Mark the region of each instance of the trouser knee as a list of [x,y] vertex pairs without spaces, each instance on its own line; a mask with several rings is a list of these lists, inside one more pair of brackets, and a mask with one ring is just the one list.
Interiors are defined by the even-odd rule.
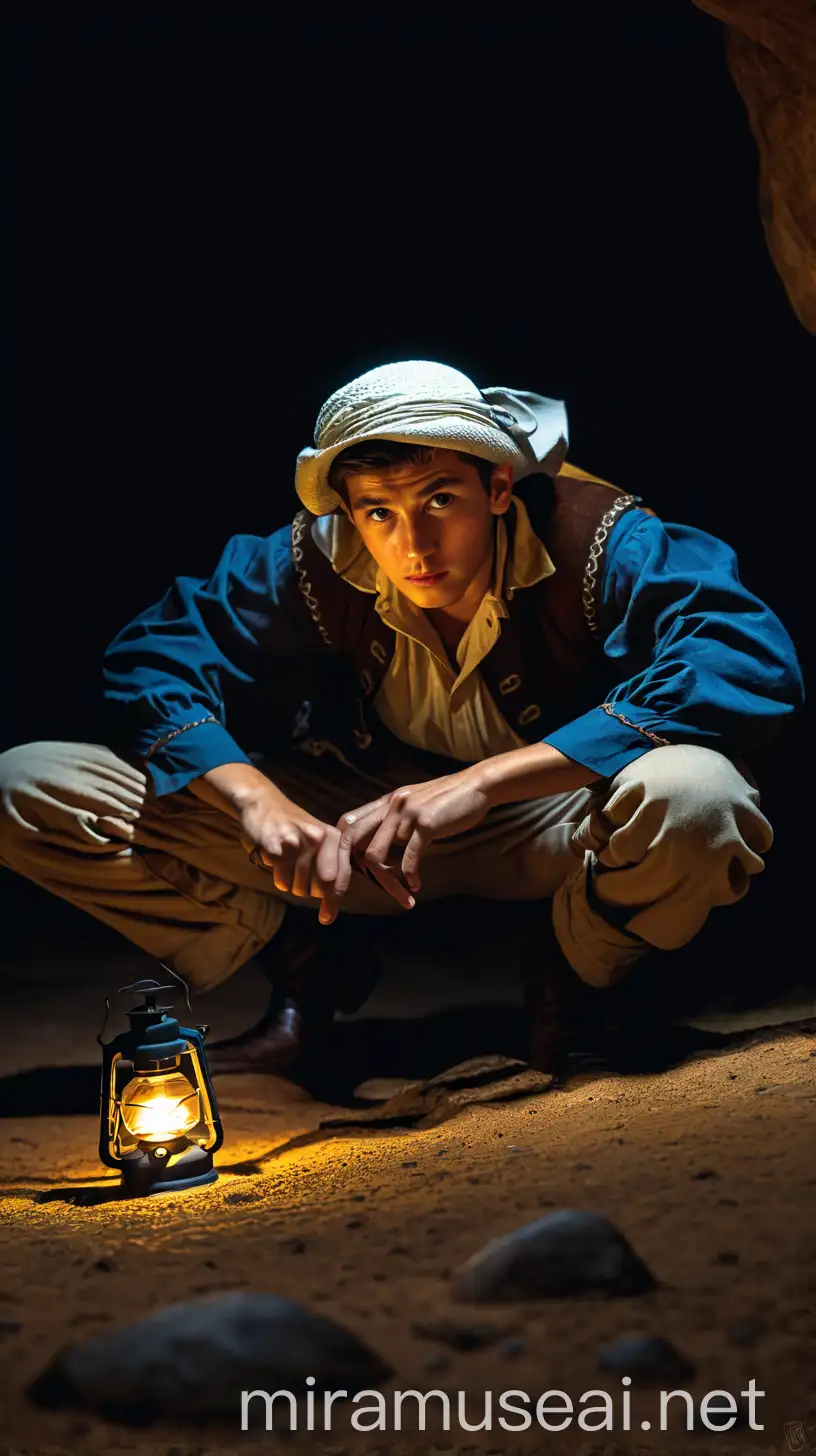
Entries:
[[774,841],[771,826],[759,809],[759,792],[729,759],[713,750],[692,745],[673,745],[653,750],[624,768],[596,801],[575,835],[575,844],[594,853],[601,868],[629,869],[649,859],[654,868],[664,862],[674,875],[703,876],[711,864],[726,865],[735,855],[749,874],[762,870],[762,856]]
[[771,827],[759,808],[758,790],[728,759],[715,751],[691,745],[675,745],[653,750],[631,763],[595,795],[589,812],[574,834],[574,844],[585,851],[585,866],[568,881],[556,897],[554,911],[558,940],[578,974],[597,985],[608,984],[649,950],[676,950],[697,936],[712,908],[735,903],[747,893],[752,878],[764,869],[763,855],[774,840]]
[[146,776],[103,745],[41,741],[20,745],[0,754],[0,859],[10,868],[18,868],[17,861],[29,854],[34,842],[43,847],[50,842],[65,847],[99,848],[108,842],[102,827],[106,821],[126,828],[138,818],[145,800]]
[[36,791],[38,780],[37,764],[39,744],[34,743],[16,746],[0,754],[0,861],[13,869],[17,847],[36,831],[36,824],[32,824],[31,806],[32,790]]

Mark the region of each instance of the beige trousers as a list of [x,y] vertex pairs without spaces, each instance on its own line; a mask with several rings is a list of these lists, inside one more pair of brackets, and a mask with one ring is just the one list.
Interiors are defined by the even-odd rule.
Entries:
[[[422,902],[462,894],[501,900],[552,900],[556,936],[573,969],[589,984],[610,985],[650,948],[671,949],[684,945],[699,931],[711,909],[741,900],[772,842],[772,829],[760,811],[758,791],[728,759],[710,749],[681,745],[652,749],[615,776],[588,789],[497,807],[476,828],[430,845],[423,858]],[[102,745],[39,741],[0,754],[0,863],[110,925],[157,959],[164,960],[201,991],[228,978],[275,935],[285,914],[285,902],[317,908],[318,902],[277,892],[269,873],[251,864],[236,822],[185,790],[157,799],[146,775]],[[294,752],[282,758],[256,761],[293,801],[327,822],[401,784],[423,781],[425,773],[406,774],[405,763],[375,776],[332,756]],[[364,875],[355,871],[345,906],[349,914],[409,914]]]

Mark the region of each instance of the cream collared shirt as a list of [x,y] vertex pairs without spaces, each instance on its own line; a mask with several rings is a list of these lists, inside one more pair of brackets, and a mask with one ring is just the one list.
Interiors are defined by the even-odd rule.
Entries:
[[374,703],[377,713],[387,728],[404,743],[470,763],[523,746],[526,742],[515,733],[499,711],[483,680],[480,665],[498,639],[502,621],[509,615],[506,603],[517,588],[529,587],[554,572],[554,564],[532,528],[525,505],[514,496],[510,509],[515,511],[514,545],[508,560],[508,534],[503,516],[496,517],[496,546],[493,581],[457,646],[455,671],[440,638],[428,615],[400,592],[381,571],[345,514],[320,517],[313,527],[315,538],[339,575],[357,589],[376,594],[375,608],[384,624],[395,632],[395,651]]

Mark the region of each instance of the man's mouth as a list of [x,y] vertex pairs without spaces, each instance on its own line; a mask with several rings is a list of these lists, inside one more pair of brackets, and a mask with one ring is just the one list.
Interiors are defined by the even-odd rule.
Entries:
[[446,571],[420,574],[406,577],[406,580],[412,583],[423,586],[427,586],[435,584],[441,581],[449,573]]

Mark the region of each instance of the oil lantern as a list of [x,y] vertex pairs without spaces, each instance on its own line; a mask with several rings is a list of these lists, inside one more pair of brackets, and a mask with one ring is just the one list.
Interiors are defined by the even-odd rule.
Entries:
[[[106,1044],[102,1039],[104,1024],[97,1040],[103,1048],[99,1158],[108,1166],[120,1170],[124,1189],[133,1194],[171,1192],[211,1183],[218,1179],[212,1160],[224,1137],[207,1066],[204,1044],[207,1027],[188,1028],[170,1014],[171,1006],[158,1004],[158,997],[177,988],[146,979],[120,989],[119,993],[140,996],[142,1003],[126,1011],[131,1028]],[[111,1002],[106,998],[106,1023]]]

